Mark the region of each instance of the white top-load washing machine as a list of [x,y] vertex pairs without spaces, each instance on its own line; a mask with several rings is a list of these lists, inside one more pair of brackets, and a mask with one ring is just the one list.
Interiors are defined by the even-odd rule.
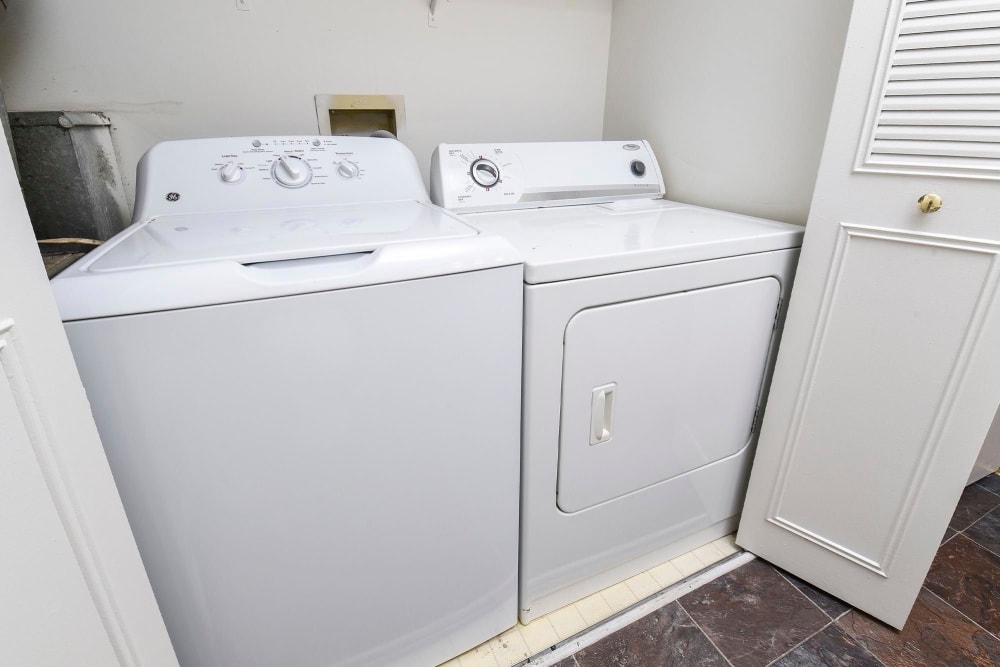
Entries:
[[456,212],[481,231],[503,235],[519,249],[525,261],[525,331],[523,396],[521,553],[519,583],[519,616],[524,623],[734,530],[742,503],[763,401],[802,238],[801,227],[662,200],[665,187],[655,158],[647,142],[631,142],[441,145],[432,157],[431,199]]
[[478,232],[430,203],[412,152],[395,140],[339,137],[260,137],[167,142],[153,147],[140,163],[135,223],[52,281],[52,285],[119,490],[177,655],[184,667],[434,665],[462,652],[515,624],[519,456],[522,266],[510,244]]

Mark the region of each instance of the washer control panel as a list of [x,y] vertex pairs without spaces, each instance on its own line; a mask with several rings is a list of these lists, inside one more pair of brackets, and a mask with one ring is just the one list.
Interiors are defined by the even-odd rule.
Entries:
[[441,144],[433,154],[431,168],[431,199],[437,204],[452,210],[464,212],[489,211],[589,203],[599,203],[627,199],[663,197],[664,191],[662,176],[651,148],[646,141],[622,142],[601,141],[491,144]]
[[164,142],[152,147],[138,164],[135,222],[163,215],[331,205],[393,200],[429,200],[416,159],[406,146],[393,139],[361,137],[298,136],[203,139]]

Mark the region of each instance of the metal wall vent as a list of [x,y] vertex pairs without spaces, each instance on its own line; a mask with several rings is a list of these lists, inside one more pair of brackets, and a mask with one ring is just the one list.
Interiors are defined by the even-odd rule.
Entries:
[[41,239],[65,237],[105,240],[129,224],[130,215],[116,155],[112,145],[109,118],[100,112],[10,112],[9,118],[24,199],[37,237]]

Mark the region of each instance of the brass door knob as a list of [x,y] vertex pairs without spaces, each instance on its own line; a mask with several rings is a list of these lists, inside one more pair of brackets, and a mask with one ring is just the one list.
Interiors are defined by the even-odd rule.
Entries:
[[942,206],[942,198],[936,194],[924,194],[918,200],[918,206],[923,213],[931,213],[939,211]]

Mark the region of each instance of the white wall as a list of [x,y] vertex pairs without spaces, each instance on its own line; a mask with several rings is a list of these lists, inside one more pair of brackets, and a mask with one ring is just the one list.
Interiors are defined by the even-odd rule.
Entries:
[[404,94],[409,144],[426,171],[434,145],[441,142],[597,139],[601,138],[612,0],[439,0],[439,28],[427,27],[428,0],[250,0],[251,12],[236,11],[236,0],[172,0],[164,3],[133,0],[20,0],[9,3],[8,19],[0,26],[0,73],[10,110],[88,110],[109,112],[130,198],[136,161],[151,144],[164,139],[239,135],[316,134],[314,94]]
[[615,0],[614,6],[604,134],[607,139],[650,138],[665,173],[668,198],[711,207],[804,224],[810,204],[851,9],[851,0],[755,0],[746,3],[723,0]]

